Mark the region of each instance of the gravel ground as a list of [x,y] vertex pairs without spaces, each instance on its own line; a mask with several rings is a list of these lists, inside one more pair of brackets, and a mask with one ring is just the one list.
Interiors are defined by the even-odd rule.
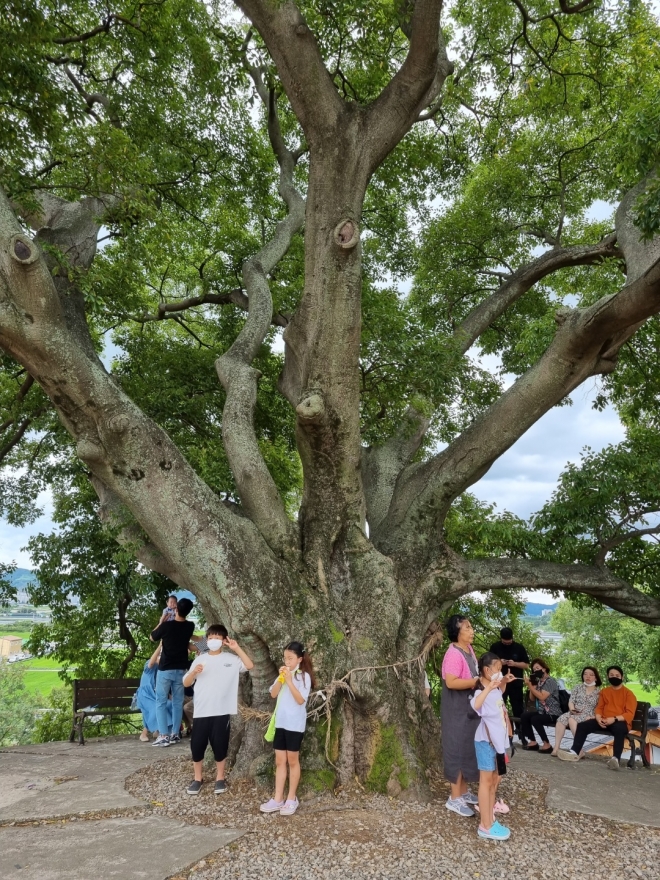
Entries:
[[230,792],[219,797],[213,795],[214,764],[205,776],[209,781],[196,798],[184,794],[192,775],[190,759],[183,757],[167,761],[165,774],[163,764],[151,765],[128,778],[126,787],[133,795],[150,800],[154,812],[192,823],[244,829],[246,835],[170,880],[310,880],[314,878],[354,880],[365,878],[451,878],[455,880],[536,880],[588,877],[598,880],[657,878],[660,870],[660,830],[624,824],[576,813],[548,811],[545,807],[546,781],[512,767],[500,785],[501,794],[512,809],[503,821],[513,832],[507,843],[478,839],[476,819],[463,819],[445,809],[447,783],[436,783],[436,800],[429,804],[408,804],[388,797],[355,792],[304,798],[294,817],[262,816],[257,807],[266,798],[250,783],[228,781]]

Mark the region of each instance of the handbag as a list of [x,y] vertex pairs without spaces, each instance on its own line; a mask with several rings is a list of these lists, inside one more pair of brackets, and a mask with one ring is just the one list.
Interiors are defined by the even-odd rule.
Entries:
[[269,722],[268,727],[264,735],[264,739],[269,743],[273,742],[275,734],[276,724],[276,720],[277,710],[281,696],[283,691],[283,686],[278,695],[276,703],[275,708],[270,718]]

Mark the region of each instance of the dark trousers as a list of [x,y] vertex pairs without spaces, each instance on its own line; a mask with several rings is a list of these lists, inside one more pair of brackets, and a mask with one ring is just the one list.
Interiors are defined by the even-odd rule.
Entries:
[[534,710],[535,711],[525,711],[521,717],[521,728],[522,734],[521,739],[524,745],[526,740],[535,741],[534,730],[538,733],[543,743],[550,743],[544,727],[555,726],[558,716],[554,716]]
[[523,694],[523,681],[518,679],[509,683],[506,688],[503,699],[510,704],[512,715],[520,720],[525,710]]
[[603,733],[606,731],[612,735],[614,739],[613,748],[613,754],[617,759],[621,758],[628,730],[626,721],[616,721],[612,724],[604,728],[600,726],[595,718],[594,718],[578,723],[572,749],[578,756],[582,750],[587,736],[592,733]]

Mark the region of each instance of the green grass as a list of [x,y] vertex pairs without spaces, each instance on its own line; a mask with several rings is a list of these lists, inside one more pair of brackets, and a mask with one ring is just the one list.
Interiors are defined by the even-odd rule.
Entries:
[[62,666],[60,662],[48,657],[44,657],[42,658],[31,658],[25,661],[20,661],[20,665],[29,670],[38,669],[58,669]]
[[51,670],[40,670],[32,672],[28,671],[25,675],[25,684],[26,688],[30,693],[39,694],[43,697],[47,697],[54,688],[64,686],[56,670]]
[[645,690],[643,686],[636,682],[626,682],[626,686],[633,692],[639,701],[652,703],[652,705],[656,705],[660,704],[660,690],[653,692]]

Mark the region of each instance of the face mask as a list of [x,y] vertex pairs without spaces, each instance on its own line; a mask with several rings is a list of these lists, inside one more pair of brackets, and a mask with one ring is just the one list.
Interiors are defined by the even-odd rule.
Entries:
[[210,651],[216,651],[222,648],[223,640],[219,638],[208,638],[207,641],[207,645]]
[[615,687],[622,684],[622,679],[618,677],[612,676],[608,676],[608,680],[610,684],[611,685]]
[[498,682],[502,680],[503,676],[501,671],[495,673],[491,675],[491,681],[496,682]]
[[596,682],[594,681],[584,681],[585,686],[588,687],[592,687],[596,685]]

